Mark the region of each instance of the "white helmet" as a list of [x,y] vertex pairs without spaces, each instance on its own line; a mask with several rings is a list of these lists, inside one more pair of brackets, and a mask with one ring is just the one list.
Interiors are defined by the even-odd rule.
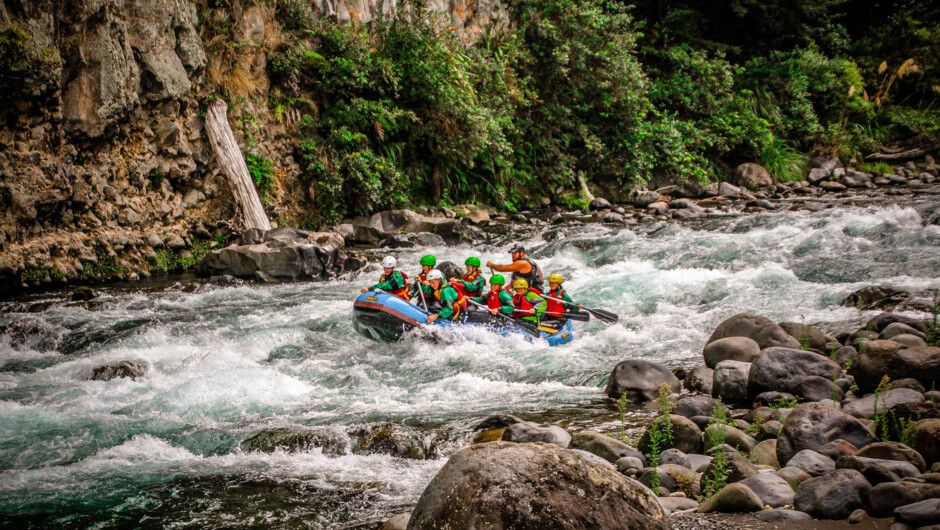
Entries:
[[438,280],[443,280],[444,278],[443,274],[440,270],[434,269],[427,274],[427,281]]
[[383,258],[382,262],[382,266],[385,268],[395,268],[397,265],[397,261],[395,257],[391,256],[387,256]]

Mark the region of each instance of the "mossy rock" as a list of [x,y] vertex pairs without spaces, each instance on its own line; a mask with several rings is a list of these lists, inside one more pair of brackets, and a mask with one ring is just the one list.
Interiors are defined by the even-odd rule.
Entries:
[[428,452],[421,439],[411,428],[394,424],[379,424],[368,430],[355,446],[354,452],[358,454],[385,454],[401,458],[416,459],[424,459],[428,457]]
[[298,430],[283,428],[266,430],[260,432],[242,442],[241,446],[243,450],[270,453],[280,450],[288,452],[299,452],[308,451],[320,447],[325,455],[334,456],[339,456],[347,453],[348,445],[348,440],[344,434],[328,429],[312,429]]
[[71,298],[74,301],[85,301],[93,299],[98,296],[97,292],[87,286],[79,286],[72,291]]
[[501,440],[506,428],[496,428],[485,430],[479,433],[473,438],[472,443],[484,443]]

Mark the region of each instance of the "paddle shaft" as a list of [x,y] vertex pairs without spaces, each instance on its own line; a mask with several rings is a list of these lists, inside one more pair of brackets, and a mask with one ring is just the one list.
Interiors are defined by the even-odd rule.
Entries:
[[[619,321],[619,316],[607,311],[595,309],[583,308],[584,310],[588,312],[593,316],[606,323],[614,323]],[[543,294],[542,296],[547,299],[567,304],[575,302],[570,302]]]
[[[537,329],[537,323],[534,328],[529,325],[523,321],[514,319],[508,316],[498,312],[494,314],[503,318],[510,321],[515,324],[530,332],[536,336],[540,336]],[[489,313],[489,307],[469,299],[467,299],[468,302],[474,305],[488,310]]]

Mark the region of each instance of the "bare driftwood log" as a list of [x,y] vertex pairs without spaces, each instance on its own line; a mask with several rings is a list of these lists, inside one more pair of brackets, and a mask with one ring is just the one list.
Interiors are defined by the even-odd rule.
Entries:
[[870,154],[866,158],[867,160],[886,161],[896,161],[913,159],[922,156],[926,154],[935,147],[936,142],[930,142],[919,147],[909,149],[900,151],[886,149],[882,152]]
[[264,230],[271,230],[271,225],[265,213],[241,152],[234,138],[227,116],[227,104],[219,98],[210,104],[206,114],[205,126],[212,147],[218,161],[231,186],[233,194],[242,212],[247,228],[256,228]]

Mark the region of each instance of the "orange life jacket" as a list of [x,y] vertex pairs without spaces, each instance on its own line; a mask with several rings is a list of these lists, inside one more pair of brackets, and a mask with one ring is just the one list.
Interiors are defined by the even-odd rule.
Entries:
[[[458,299],[453,304],[453,313],[450,318],[450,320],[456,320],[460,314],[461,310],[466,308],[468,304],[466,295],[459,289],[455,285],[451,284],[458,293]],[[441,299],[441,293],[444,288],[443,286],[434,292],[434,296],[439,302],[444,303]]]
[[[390,293],[399,297],[407,301],[410,301],[410,295],[407,286],[407,276],[404,272],[400,271],[395,271],[393,270],[392,274],[398,272],[402,275],[403,279],[403,286],[395,290]],[[386,280],[386,274],[383,273],[380,279],[380,283],[384,283]]]

